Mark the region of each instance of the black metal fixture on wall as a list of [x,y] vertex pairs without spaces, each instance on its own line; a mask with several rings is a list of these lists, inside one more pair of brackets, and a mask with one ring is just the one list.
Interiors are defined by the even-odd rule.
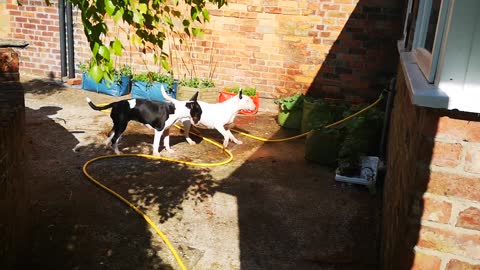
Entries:
[[61,77],[62,78],[67,76],[67,71],[66,64],[67,66],[66,51],[66,37],[65,32],[66,34],[65,27],[65,0],[60,0],[58,1],[59,23],[59,29],[60,45]]
[[59,22],[60,49],[61,73],[61,78],[67,76],[67,62],[68,64],[68,78],[75,78],[75,65],[73,33],[73,22],[72,3],[69,1],[65,2],[65,0],[58,0]]

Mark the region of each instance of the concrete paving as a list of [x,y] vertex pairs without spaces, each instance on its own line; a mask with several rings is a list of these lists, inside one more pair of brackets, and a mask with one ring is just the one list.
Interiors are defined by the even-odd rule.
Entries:
[[[256,270],[263,269],[377,269],[378,238],[380,198],[371,195],[365,187],[335,182],[333,169],[309,162],[304,159],[305,142],[304,138],[280,143],[265,143],[238,135],[245,144],[228,146],[234,156],[234,161],[224,166],[210,168],[189,166],[168,162],[132,157],[113,158],[96,162],[89,167],[89,172],[97,179],[126,198],[146,213],[168,237],[189,269],[205,270],[226,269]],[[27,78],[23,80],[26,90],[27,174],[31,195],[33,246],[31,260],[25,263],[32,269],[180,269],[163,242],[140,216],[122,202],[90,182],[82,173],[82,166],[88,159],[113,152],[103,146],[112,122],[107,114],[91,110],[85,102],[86,95],[98,103],[113,101],[117,98]],[[227,158],[221,150],[197,138],[198,145],[188,145],[177,130],[172,130],[172,147],[176,152],[172,154],[161,152],[163,156],[196,162],[217,162]],[[236,120],[236,128],[258,136],[279,138],[294,135],[296,131],[283,129],[276,123],[276,111],[269,109],[252,116],[239,115]],[[153,132],[139,124],[131,123],[121,141],[120,148],[125,153],[150,153],[153,140]],[[199,130],[202,134],[221,143],[222,139],[216,130]]]

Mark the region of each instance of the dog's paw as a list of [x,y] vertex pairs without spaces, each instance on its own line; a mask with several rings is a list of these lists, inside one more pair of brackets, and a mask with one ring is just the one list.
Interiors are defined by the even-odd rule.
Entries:
[[170,148],[166,149],[168,148],[164,149],[169,153],[173,153],[176,151]]
[[233,141],[237,144],[243,144],[243,142],[239,140],[238,140]]
[[191,139],[192,138],[188,138],[186,139],[189,144],[192,145],[196,145],[196,142]]
[[160,153],[157,151],[155,151],[151,154],[154,156],[160,156]]

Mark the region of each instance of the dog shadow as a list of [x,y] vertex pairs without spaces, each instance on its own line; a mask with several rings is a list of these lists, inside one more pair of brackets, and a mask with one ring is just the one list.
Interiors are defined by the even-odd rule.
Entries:
[[[78,269],[82,268],[97,269],[135,269],[173,269],[170,262],[165,262],[160,258],[171,258],[162,241],[157,241],[158,236],[150,233],[150,227],[132,210],[87,179],[82,171],[84,164],[95,156],[105,155],[105,144],[101,143],[82,143],[82,138],[102,136],[102,130],[90,129],[72,131],[68,126],[74,124],[70,116],[62,116],[63,108],[58,106],[45,106],[38,109],[26,108],[26,179],[30,190],[32,239],[32,251],[26,269]],[[209,198],[216,190],[216,184],[205,169],[197,169],[168,162],[131,157],[105,159],[91,164],[86,170],[96,179],[122,196],[151,217],[155,223],[163,223],[172,218],[182,219],[185,201],[199,202]],[[153,142],[153,134],[130,133],[125,136],[123,146],[135,145],[138,141]],[[184,249],[185,257],[198,257],[197,250],[188,247]],[[172,145],[178,143],[184,138],[179,136],[171,140]],[[149,150],[145,153],[151,153],[151,144],[148,144]]]

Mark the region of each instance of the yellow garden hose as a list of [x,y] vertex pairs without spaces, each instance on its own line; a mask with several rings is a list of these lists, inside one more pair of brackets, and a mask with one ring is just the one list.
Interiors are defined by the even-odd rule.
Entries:
[[[182,270],[186,270],[187,268],[167,237],[144,212],[120,195],[97,180],[89,174],[87,169],[89,165],[99,160],[111,158],[128,157],[139,157],[156,160],[163,160],[192,166],[211,167],[225,165],[233,160],[233,154],[221,144],[192,132],[192,133],[206,141],[222,149],[227,154],[228,158],[223,161],[214,163],[200,163],[178,160],[170,158],[145,154],[130,154],[108,155],[99,156],[88,161],[84,164],[82,170],[86,177],[94,183],[126,204],[137,212],[141,216],[145,219],[147,223],[151,226],[167,246]],[[306,136],[310,131],[291,137],[279,139],[268,139],[256,136],[233,129],[232,130],[244,136],[264,142],[281,142],[295,139]],[[382,100],[383,96],[382,94],[376,101],[363,109],[345,118],[336,122],[323,127],[324,128],[330,128],[338,125],[370,109],[378,104]],[[109,112],[109,110],[102,110],[102,112]],[[181,127],[176,125],[177,129]]]
[[[259,137],[246,133],[233,129],[231,130],[234,131],[244,136],[261,141],[266,142],[280,142],[287,141],[303,137],[308,135],[311,131],[308,131],[304,133],[290,137],[286,138],[276,139],[268,139],[260,137]],[[383,95],[379,95],[381,96],[374,102],[368,106],[357,112],[340,120],[333,123],[325,126],[321,128],[330,128],[336,126],[349,120],[370,109],[375,106],[383,99]]]
[[177,163],[193,166],[211,167],[225,165],[233,160],[233,154],[227,149],[226,149],[220,144],[210,139],[206,138],[194,133],[196,135],[201,137],[206,141],[224,150],[228,157],[228,158],[223,161],[214,163],[200,163],[178,160],[170,158],[145,154],[129,154],[109,155],[105,155],[94,158],[88,161],[84,164],[82,169],[85,176],[95,184],[102,188],[109,193],[113,195],[119,199],[137,212],[141,216],[145,219],[147,223],[151,226],[167,246],[182,270],[186,270],[187,269],[185,265],[180,257],[166,236],[145,213],[126,199],[116,192],[104,185],[89,174],[87,169],[89,165],[99,160],[111,158],[128,157],[140,157],[149,159],[160,160],[164,160]]

